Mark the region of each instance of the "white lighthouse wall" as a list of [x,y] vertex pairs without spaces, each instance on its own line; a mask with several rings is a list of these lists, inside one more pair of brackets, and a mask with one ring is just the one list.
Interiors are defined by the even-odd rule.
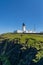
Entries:
[[24,27],[22,29],[24,33],[26,30],[26,26],[22,26]]

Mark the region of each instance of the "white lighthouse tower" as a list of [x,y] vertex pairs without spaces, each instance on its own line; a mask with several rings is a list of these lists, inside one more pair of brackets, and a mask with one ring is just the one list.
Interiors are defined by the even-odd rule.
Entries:
[[26,27],[24,23],[23,22],[22,28],[22,30],[25,34],[26,30]]
[[27,30],[26,27],[26,26],[23,22],[22,26],[22,30],[17,30],[14,32],[19,33],[37,33],[31,30]]

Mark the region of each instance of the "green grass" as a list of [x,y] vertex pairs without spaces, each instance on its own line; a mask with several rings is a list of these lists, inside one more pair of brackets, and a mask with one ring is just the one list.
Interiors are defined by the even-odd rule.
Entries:
[[1,37],[0,39],[3,39],[1,38],[12,40],[12,39],[19,38],[21,39],[21,42],[25,42],[25,39],[28,38],[32,38],[37,40],[38,41],[42,41],[43,43],[43,35],[37,34],[17,34],[11,33],[8,33],[0,35],[2,38]]
[[[36,58],[32,60],[35,62],[38,62],[42,57],[43,59],[43,35],[37,34],[18,34],[14,33],[16,34],[12,33],[8,33],[0,35],[0,42],[1,42],[5,39],[9,39],[9,41],[11,41],[15,39],[16,38],[20,38],[20,44],[24,45],[25,46],[21,49],[26,49],[26,45],[29,49],[31,47],[29,46],[36,48],[38,51],[37,55],[36,53]],[[28,40],[27,44],[25,44],[26,40],[27,38]],[[28,54],[28,56],[29,56],[29,55]],[[25,62],[24,61],[24,63],[25,63]]]

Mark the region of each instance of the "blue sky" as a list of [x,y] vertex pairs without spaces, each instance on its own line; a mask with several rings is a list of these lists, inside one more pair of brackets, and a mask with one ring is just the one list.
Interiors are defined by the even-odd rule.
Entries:
[[36,31],[40,32],[38,31],[43,31],[43,0],[0,0],[0,33],[11,32],[17,29],[21,29],[22,24],[24,21],[25,25],[26,23],[27,29],[33,30],[35,25]]

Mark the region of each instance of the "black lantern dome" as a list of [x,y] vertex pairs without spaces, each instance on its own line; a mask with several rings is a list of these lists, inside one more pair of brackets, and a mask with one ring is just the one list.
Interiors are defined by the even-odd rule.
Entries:
[[23,25],[24,26],[25,26],[24,22]]

